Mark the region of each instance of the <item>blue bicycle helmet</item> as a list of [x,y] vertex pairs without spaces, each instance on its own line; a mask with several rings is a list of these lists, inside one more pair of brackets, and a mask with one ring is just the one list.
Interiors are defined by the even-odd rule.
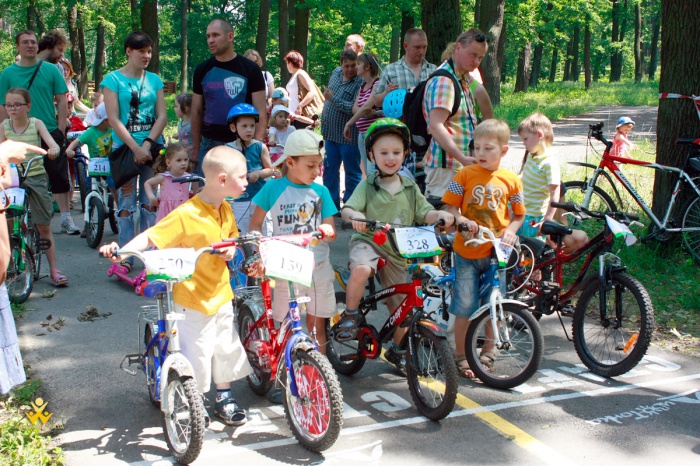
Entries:
[[255,119],[256,123],[259,121],[259,114],[256,108],[250,104],[246,103],[240,103],[233,106],[229,112],[227,118],[227,123],[231,124],[235,123],[236,119],[242,116],[251,116]]
[[385,116],[391,118],[401,118],[403,115],[403,107],[405,98],[407,91],[404,89],[395,89],[387,94],[383,102],[382,108]]

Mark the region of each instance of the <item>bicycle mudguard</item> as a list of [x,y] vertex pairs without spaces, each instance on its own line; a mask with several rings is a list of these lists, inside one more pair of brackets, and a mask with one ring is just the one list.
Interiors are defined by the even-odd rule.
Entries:
[[86,224],[89,222],[89,209],[86,207],[89,206],[90,198],[96,197],[101,200],[102,200],[99,195],[98,191],[90,191],[86,197],[85,202],[85,206],[86,206],[84,214],[84,220]]
[[440,338],[447,338],[447,332],[434,321],[429,319],[419,319],[415,324],[420,327],[424,328],[428,330]]
[[[309,351],[318,349],[315,343],[311,340],[309,336],[301,332],[299,333],[293,333],[290,338],[285,348],[285,358],[286,370],[289,370],[292,366],[292,352],[295,350]],[[295,378],[289,375],[288,379],[290,390],[293,396],[298,397],[299,395],[298,389]]]
[[[255,320],[256,321],[263,315],[265,314],[264,304],[261,299],[248,299],[243,301],[240,305],[240,310],[236,302],[236,298],[234,296],[234,306],[236,309],[236,315],[239,315],[244,308],[248,308],[252,313]],[[245,338],[242,334],[240,338]]]
[[[481,314],[490,312],[490,304],[488,303],[483,305],[471,316],[470,320],[473,320],[480,316]],[[500,304],[513,304],[527,309],[528,305],[520,301],[512,299],[502,299]]]
[[598,167],[596,165],[582,162],[570,162],[572,161],[566,163],[573,165],[594,169]]
[[161,411],[165,413],[169,412],[168,401],[165,392],[167,385],[167,376],[171,369],[177,372],[179,377],[187,377],[194,378],[194,371],[192,365],[182,353],[170,353],[166,358],[161,367],[161,382],[159,387],[161,404]]

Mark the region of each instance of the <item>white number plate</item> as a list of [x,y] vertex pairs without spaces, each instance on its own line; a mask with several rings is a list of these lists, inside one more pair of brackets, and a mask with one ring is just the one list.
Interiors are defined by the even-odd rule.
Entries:
[[506,267],[507,265],[513,249],[513,246],[509,246],[502,243],[500,238],[497,238],[494,243],[494,247],[499,263],[500,267]]
[[89,176],[107,176],[111,174],[110,164],[108,158],[95,158],[88,161],[88,172]]
[[400,255],[407,258],[413,258],[430,257],[441,254],[441,249],[438,244],[434,232],[422,228],[410,227],[408,228],[399,228],[395,229],[397,244]]
[[627,247],[632,245],[638,240],[634,234],[629,228],[628,226],[617,221],[610,216],[606,216],[605,218],[608,225],[612,232],[616,238],[624,237]]
[[266,275],[272,277],[286,280],[306,286],[311,286],[313,269],[315,264],[313,252],[298,246],[293,245],[283,241],[271,240],[261,244],[260,249],[261,257],[266,269]]
[[5,193],[6,193],[10,201],[10,207],[16,209],[22,209],[24,208],[26,193],[25,189],[17,187],[5,189]]
[[195,269],[195,248],[171,248],[162,250],[145,251],[142,253],[145,260],[147,280],[151,281],[160,280],[174,280],[183,281],[192,277]]

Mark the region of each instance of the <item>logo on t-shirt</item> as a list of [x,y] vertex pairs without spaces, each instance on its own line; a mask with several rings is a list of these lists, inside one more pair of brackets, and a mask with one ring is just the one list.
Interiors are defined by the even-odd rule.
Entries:
[[472,196],[476,203],[480,206],[486,205],[491,211],[497,211],[504,194],[502,189],[499,187],[494,187],[490,182],[486,186],[480,185],[475,186],[472,191]]
[[235,99],[240,92],[245,89],[246,81],[243,77],[233,76],[225,79],[224,81],[225,89],[228,95],[231,99]]

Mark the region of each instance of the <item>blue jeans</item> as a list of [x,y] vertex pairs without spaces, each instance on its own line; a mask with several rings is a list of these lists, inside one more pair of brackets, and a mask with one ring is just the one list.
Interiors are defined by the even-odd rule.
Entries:
[[451,302],[447,312],[458,317],[465,317],[470,318],[478,310],[480,301],[479,290],[479,278],[482,273],[489,269],[490,265],[490,256],[479,259],[467,259],[455,253],[455,261],[456,275]]
[[[140,210],[140,232],[144,232],[148,228],[155,224],[156,212],[150,212],[142,207],[142,205],[149,206],[149,201],[144,189],[144,183],[149,179],[153,177],[153,169],[147,165],[139,165],[141,175],[130,180],[134,188],[130,194],[126,196],[123,195],[123,188],[118,189],[118,203],[119,207],[117,220],[119,227],[119,243],[122,247],[134,238],[135,232],[134,214],[137,208],[136,193],[136,184],[138,179],[139,203]],[[130,214],[125,217],[118,216],[122,211],[126,211]]]
[[213,148],[218,146],[225,145],[225,143],[220,141],[215,140],[202,136],[201,138],[200,149],[198,157],[198,166],[195,173],[200,176],[204,177],[202,170],[202,163],[205,156],[207,152]]
[[340,209],[340,167],[343,163],[345,172],[345,192],[342,200],[346,202],[350,197],[362,178],[362,173],[360,167],[360,155],[358,146],[355,144],[340,144],[329,141],[325,141],[326,159],[324,163],[325,169],[323,176],[323,183],[329,191],[332,198],[337,208]]

